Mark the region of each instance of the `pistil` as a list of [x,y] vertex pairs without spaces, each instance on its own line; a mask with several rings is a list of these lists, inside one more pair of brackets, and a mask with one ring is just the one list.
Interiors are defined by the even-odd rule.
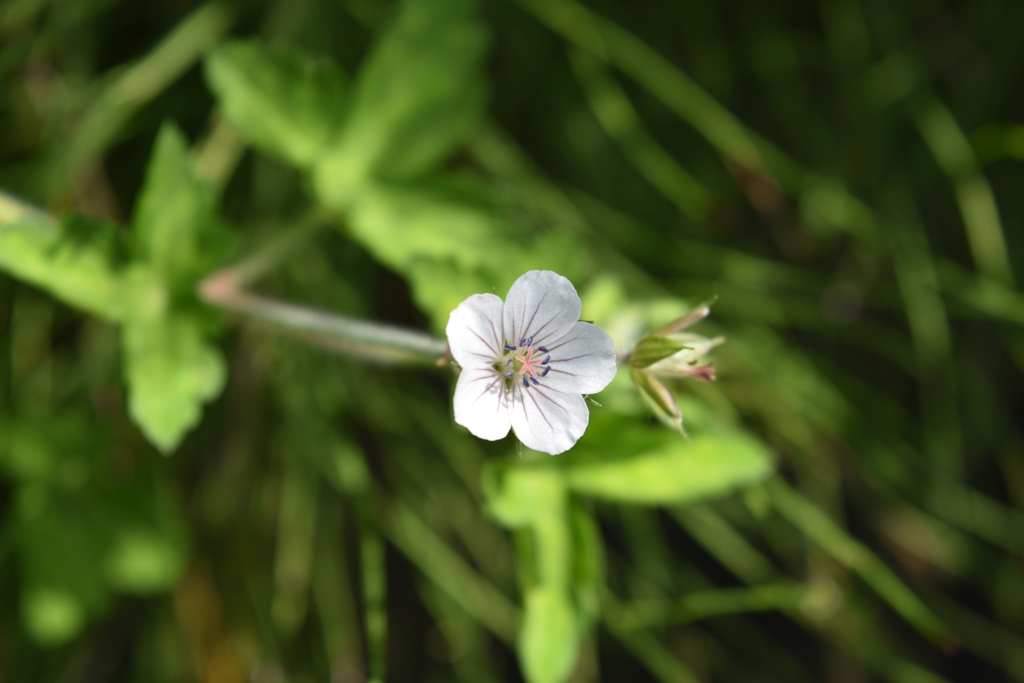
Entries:
[[[534,337],[525,337],[519,340],[519,344],[515,346],[508,344],[504,346],[505,352],[513,352],[512,357],[505,360],[504,364],[507,369],[504,373],[507,380],[521,379],[524,387],[528,388],[531,383],[535,386],[539,386],[538,378],[546,376],[550,370],[551,357],[548,353],[548,349],[539,346],[535,348],[539,353],[535,356],[535,349],[532,345]],[[496,369],[501,367],[496,365]]]

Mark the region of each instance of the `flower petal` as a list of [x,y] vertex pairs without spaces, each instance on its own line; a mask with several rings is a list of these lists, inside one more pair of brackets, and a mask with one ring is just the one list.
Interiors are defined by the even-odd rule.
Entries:
[[550,353],[551,359],[548,364],[552,368],[543,381],[557,389],[567,392],[573,391],[582,394],[591,394],[603,390],[614,378],[617,370],[614,344],[609,335],[596,325],[580,321],[575,323],[570,332],[547,347]]
[[510,289],[506,299],[503,316],[505,340],[512,345],[518,345],[523,338],[534,337],[534,347],[556,340],[567,333],[578,320],[581,312],[581,301],[570,281],[564,277],[550,271],[529,271],[517,279]]
[[491,368],[464,368],[459,376],[454,396],[455,422],[468,428],[473,435],[486,440],[494,441],[504,437],[508,434],[510,427],[507,396],[504,377]]
[[513,383],[508,414],[515,433],[522,443],[531,449],[555,455],[570,449],[585,431],[589,420],[589,412],[583,397],[577,392],[564,392],[545,384],[526,388],[518,383]]
[[501,357],[504,344],[502,337],[502,317],[503,303],[500,297],[490,293],[472,295],[451,312],[446,332],[452,355],[463,368],[476,367],[489,367]]

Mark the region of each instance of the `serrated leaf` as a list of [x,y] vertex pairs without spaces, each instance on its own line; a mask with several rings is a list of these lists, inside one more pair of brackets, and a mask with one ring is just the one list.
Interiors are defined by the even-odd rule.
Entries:
[[[688,503],[720,495],[764,479],[772,472],[772,460],[766,448],[753,438],[738,434],[699,436],[686,441],[665,433],[655,441],[644,444],[643,428],[623,425],[618,434],[605,440],[603,453],[595,453],[595,446],[577,446],[572,461],[566,464],[565,474],[569,487],[576,492],[622,503],[661,505]],[[623,453],[609,457],[610,449],[618,449],[617,444],[622,444]]]
[[151,266],[172,293],[180,297],[191,298],[197,281],[223,263],[231,247],[231,234],[217,216],[214,193],[196,174],[185,139],[173,125],[166,124],[160,129],[148,166],[144,186],[135,212],[133,250],[137,258]]
[[325,60],[317,60],[297,50],[267,47],[253,41],[234,41],[219,47],[208,56],[204,64],[207,81],[217,97],[227,119],[241,135],[261,150],[307,170],[343,124],[347,102],[346,78],[337,66]]
[[632,367],[630,371],[633,382],[640,396],[660,421],[684,435],[682,414],[675,399],[669,390],[657,379],[647,372]]
[[345,209],[368,179],[409,179],[426,172],[453,150],[482,111],[485,91],[476,75],[487,43],[485,31],[473,14],[476,4],[471,0],[437,0],[426,2],[406,1],[368,58],[354,86],[352,107],[343,132],[325,154],[313,177],[321,200],[335,209]]
[[659,336],[648,336],[639,341],[630,355],[629,365],[634,368],[645,368],[684,349],[684,345],[675,340]]
[[0,269],[49,292],[64,303],[110,321],[120,320],[123,313],[122,292],[119,269],[123,259],[116,227],[90,219],[70,216],[57,223],[42,217],[26,216],[11,224],[0,225]]
[[220,351],[205,338],[198,323],[185,315],[166,314],[149,319],[130,320],[123,328],[124,361],[129,389],[129,407],[131,415],[150,441],[166,454],[175,449],[186,432],[199,422],[204,404],[219,394],[225,380],[225,367]]
[[539,586],[529,590],[525,596],[523,622],[518,641],[519,658],[527,683],[559,683],[569,677],[577,657],[579,636],[576,611],[567,593],[550,586]]

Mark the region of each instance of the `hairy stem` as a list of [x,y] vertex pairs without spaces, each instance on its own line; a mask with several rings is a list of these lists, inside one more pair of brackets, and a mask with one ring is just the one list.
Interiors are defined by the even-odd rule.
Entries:
[[208,303],[228,311],[249,316],[280,329],[288,335],[322,347],[376,362],[392,364],[443,365],[447,357],[447,343],[428,334],[383,324],[358,320],[314,309],[297,306],[252,293],[242,289],[246,276],[245,271],[228,268],[216,272],[202,282],[199,289],[199,296]]

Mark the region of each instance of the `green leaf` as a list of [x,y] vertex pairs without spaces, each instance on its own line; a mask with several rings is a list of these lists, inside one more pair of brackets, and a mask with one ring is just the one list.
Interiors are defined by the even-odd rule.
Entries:
[[314,182],[322,201],[337,210],[346,207],[368,179],[409,179],[425,173],[452,151],[483,110],[484,90],[476,76],[487,43],[485,31],[473,15],[476,3],[471,0],[434,0],[430,2],[406,1],[361,70],[354,88],[352,108],[346,124],[335,145],[326,150],[321,164],[315,169]]
[[564,591],[549,586],[539,586],[529,590],[525,595],[524,616],[518,642],[519,657],[526,681],[530,683],[560,683],[568,678],[576,661],[579,637],[576,612],[569,597]]
[[684,345],[677,341],[665,337],[655,336],[648,336],[639,341],[630,355],[630,366],[634,368],[645,368],[684,349]]
[[129,388],[129,406],[131,415],[152,443],[165,453],[172,451],[179,444],[185,433],[200,421],[203,404],[218,395],[225,380],[225,365],[219,350],[207,341],[197,321],[191,317],[179,314],[165,314],[153,318],[127,321],[123,329],[124,360]]
[[471,293],[491,291],[497,288],[506,288],[528,268],[523,265],[531,260],[525,243],[517,235],[516,226],[502,216],[494,206],[478,200],[475,192],[437,183],[425,188],[390,185],[368,186],[350,216],[349,226],[351,236],[360,242],[381,262],[410,279],[417,303],[443,327],[451,311]]
[[366,189],[351,215],[351,234],[368,248],[383,263],[404,273],[413,263],[424,260],[444,260],[464,269],[501,267],[511,257],[517,261],[526,246],[517,237],[514,225],[500,215],[495,207],[476,201],[476,197],[457,188],[432,186],[377,185]]
[[532,466],[516,461],[511,463],[491,464],[484,469],[483,486],[489,513],[503,525],[512,528],[520,528],[533,525],[542,517],[561,513],[564,505],[565,489],[561,474],[558,470],[545,466]]
[[600,591],[605,582],[604,550],[600,530],[592,514],[578,501],[573,501],[569,510],[573,550],[573,593],[577,605],[579,629],[581,634],[587,632],[600,616]]
[[462,175],[448,174],[423,184],[378,183],[365,187],[348,218],[349,236],[363,244],[377,259],[409,279],[416,303],[429,314],[438,330],[443,330],[451,311],[470,294],[493,291],[503,296],[515,279],[530,269],[551,269],[577,281],[587,275],[589,267],[582,245],[573,237],[557,231],[542,232],[515,223],[491,198],[494,192],[476,179]]
[[90,481],[80,482],[77,489],[50,496],[38,510],[19,509],[22,541],[19,554],[27,585],[22,601],[23,616],[29,633],[43,645],[56,645],[75,637],[89,621],[108,607],[113,590],[137,594],[149,594],[171,588],[185,565],[185,528],[177,510],[162,491],[137,478],[119,486],[98,488]]
[[630,371],[634,385],[642,398],[658,419],[668,426],[678,430],[681,434],[686,435],[683,426],[683,416],[673,395],[660,381],[648,373],[632,367]]
[[605,433],[596,441],[593,437],[577,446],[571,459],[567,458],[565,474],[569,487],[576,492],[618,502],[654,505],[668,505],[692,502],[722,495],[730,491],[765,479],[772,472],[772,461],[767,449],[753,438],[739,434],[707,435],[685,440],[664,432],[654,439],[642,433],[647,430],[622,421],[615,421],[615,433]]
[[110,321],[121,319],[123,312],[122,292],[119,269],[123,259],[116,227],[90,219],[68,216],[56,224],[41,217],[26,216],[10,224],[0,225],[0,268],[20,279],[42,288],[69,305]]
[[227,119],[240,134],[260,149],[303,169],[311,168],[314,162],[342,124],[346,113],[346,80],[341,70],[331,62],[315,59],[297,50],[267,47],[252,41],[235,41],[220,46],[207,57],[204,67],[207,81],[217,97]]
[[164,125],[160,130],[148,167],[145,183],[135,212],[133,250],[138,259],[151,265],[174,295],[187,298],[193,297],[195,283],[224,262],[231,248],[231,234],[217,217],[214,193],[196,174],[184,137],[173,125]]

